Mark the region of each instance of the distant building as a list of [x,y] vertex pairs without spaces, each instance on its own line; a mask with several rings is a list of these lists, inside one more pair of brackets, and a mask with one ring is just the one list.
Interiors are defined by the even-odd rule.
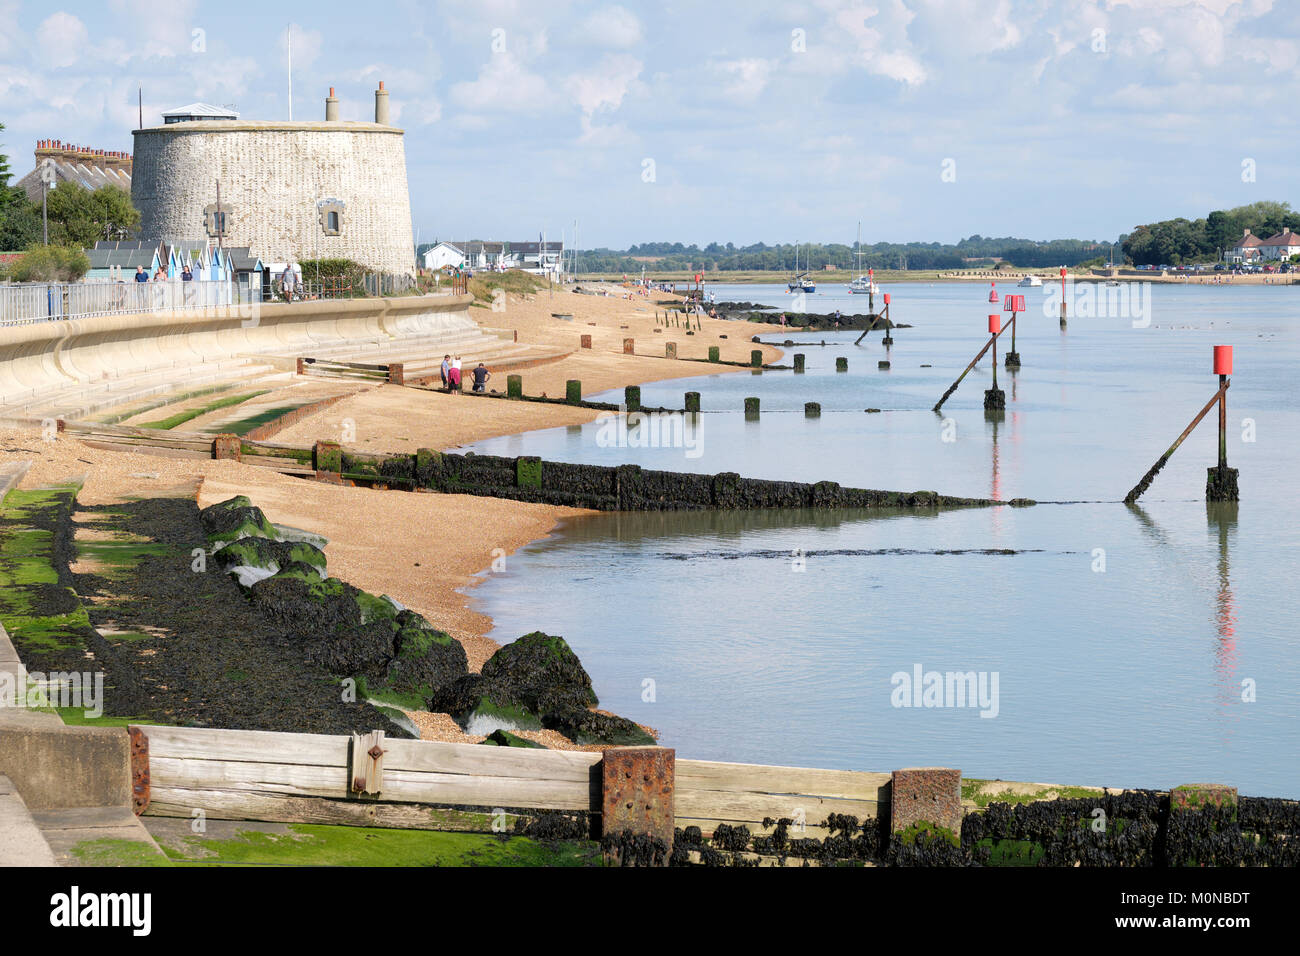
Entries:
[[449,267],[458,268],[464,265],[466,260],[465,253],[458,246],[446,241],[438,243],[425,251],[422,257],[423,268],[430,271],[434,271]]
[[548,241],[543,245],[540,241],[526,242],[498,242],[473,240],[469,241],[442,241],[425,251],[423,258],[424,268],[434,270],[449,266],[484,271],[502,271],[517,269],[538,274],[563,272],[563,242]]
[[111,184],[130,192],[133,168],[131,153],[103,150],[66,144],[56,140],[42,140],[37,143],[35,151],[35,168],[16,182],[15,186],[24,190],[29,200],[36,202],[41,201],[43,174],[49,177],[49,189],[57,188],[58,183],[73,182],[91,191]]
[[1296,254],[1300,254],[1300,234],[1294,233],[1289,227],[1268,239],[1262,239],[1248,229],[1244,230],[1243,235],[1229,251],[1227,257],[1230,262],[1242,264],[1255,263],[1266,260],[1285,260]]
[[1290,228],[1286,228],[1276,235],[1262,241],[1259,246],[1261,257],[1266,260],[1287,260],[1293,255],[1300,254],[1300,235],[1293,232]]

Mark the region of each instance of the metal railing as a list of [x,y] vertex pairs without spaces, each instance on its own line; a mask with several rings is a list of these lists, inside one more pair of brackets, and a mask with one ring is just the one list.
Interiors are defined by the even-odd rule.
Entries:
[[174,279],[143,283],[102,281],[74,283],[29,283],[0,285],[0,327],[105,315],[227,307],[261,299],[261,289],[240,290],[232,283],[220,281],[185,281]]

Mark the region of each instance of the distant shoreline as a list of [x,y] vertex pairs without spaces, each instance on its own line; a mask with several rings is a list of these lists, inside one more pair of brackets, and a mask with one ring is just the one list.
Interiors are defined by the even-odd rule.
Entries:
[[[1105,282],[1112,279],[1122,282],[1145,282],[1199,286],[1275,285],[1279,286],[1300,285],[1300,273],[1236,275],[1213,273],[1190,275],[1149,272],[1131,272],[1112,276],[1070,271],[1067,278],[1076,282]],[[946,283],[995,281],[1015,285],[1024,276],[1038,276],[1045,284],[1061,280],[1057,269],[1007,271],[977,270],[954,272],[882,270],[874,273],[875,280],[881,284],[908,282]],[[788,272],[728,272],[702,273],[704,285],[755,284],[784,284],[791,278]],[[818,285],[832,286],[847,285],[858,273],[841,270],[812,274],[813,281]],[[682,272],[652,273],[646,272],[647,279],[656,283],[662,282],[688,286],[694,286],[694,274]],[[615,273],[579,273],[577,283],[603,282],[620,284],[623,275]]]

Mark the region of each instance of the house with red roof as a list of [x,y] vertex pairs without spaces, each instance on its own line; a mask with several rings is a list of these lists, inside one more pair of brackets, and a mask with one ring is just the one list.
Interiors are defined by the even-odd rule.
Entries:
[[1293,232],[1289,227],[1279,233],[1261,242],[1259,246],[1261,257],[1267,260],[1287,260],[1293,255],[1300,254],[1300,234]]
[[1229,261],[1237,263],[1248,263],[1258,261],[1262,256],[1261,247],[1264,241],[1252,233],[1250,229],[1245,229],[1243,235],[1229,251],[1228,256]]

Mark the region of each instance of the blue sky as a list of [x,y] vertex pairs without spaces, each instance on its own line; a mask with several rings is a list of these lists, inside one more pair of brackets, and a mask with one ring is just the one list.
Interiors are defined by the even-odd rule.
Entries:
[[579,220],[582,246],[624,247],[636,241],[852,241],[861,219],[864,241],[952,241],[971,234],[1109,239],[1139,223],[1265,199],[1297,201],[1300,165],[1295,161],[1300,90],[1300,28],[1294,4],[1264,0],[1138,0],[1105,2],[882,0],[875,2],[637,3],[489,0],[467,3],[272,3],[118,0],[71,4],[0,0],[0,135],[18,176],[29,170],[35,139],[49,137],[107,149],[130,149],[138,84],[143,84],[146,124],[159,122],[160,111],[196,101],[235,105],[248,120],[286,117],[285,26],[294,23],[294,117],[322,119],[325,91],[336,86],[345,119],[370,119],[378,79],[392,91],[394,121],[404,127],[414,222],[421,238],[555,236]]

